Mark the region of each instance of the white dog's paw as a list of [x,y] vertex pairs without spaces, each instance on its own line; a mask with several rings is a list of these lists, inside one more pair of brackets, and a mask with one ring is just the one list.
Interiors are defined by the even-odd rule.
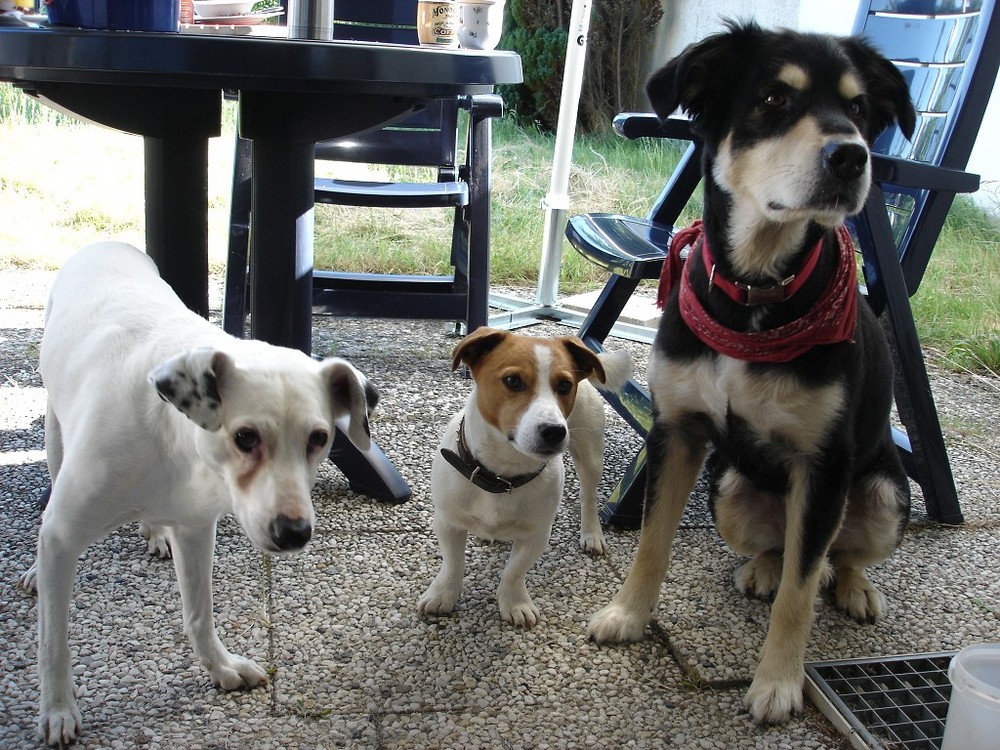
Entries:
[[18,581],[19,587],[30,593],[37,592],[37,565],[32,565],[26,572],[21,575]]
[[246,688],[251,688],[267,683],[269,679],[267,674],[255,661],[232,654],[227,654],[226,658],[217,663],[206,665],[214,685],[224,690],[229,691]]
[[540,612],[525,591],[524,598],[519,597],[510,599],[500,597],[499,602],[501,615],[504,621],[517,627],[529,629],[535,626],[540,618]]
[[735,585],[738,591],[744,595],[768,601],[773,599],[780,584],[782,568],[782,560],[777,554],[766,553],[756,556],[738,568],[734,576]]
[[803,709],[802,680],[783,681],[760,679],[755,677],[744,698],[744,703],[754,721],[760,724],[774,724],[786,722],[793,714],[800,714]]
[[146,540],[148,553],[158,558],[167,559],[172,556],[168,532],[165,528],[147,524],[140,521],[138,530],[141,536]]
[[75,700],[71,698],[67,703],[58,707],[51,706],[41,709],[38,717],[36,733],[39,739],[52,746],[63,746],[70,745],[82,730],[82,718]]
[[602,531],[599,527],[596,531],[581,531],[580,540],[580,548],[587,554],[593,557],[604,556],[609,549]]
[[461,590],[457,590],[442,585],[438,585],[435,581],[426,591],[417,602],[418,612],[422,615],[441,615],[453,612],[460,596]]
[[620,604],[613,602],[593,615],[588,624],[587,635],[591,640],[604,643],[627,642],[642,640],[645,628],[650,619],[650,612],[637,612]]
[[884,618],[887,602],[885,596],[865,577],[864,573],[855,569],[842,569],[837,572],[835,584],[835,602],[837,607],[842,610],[855,620],[863,624],[872,624]]

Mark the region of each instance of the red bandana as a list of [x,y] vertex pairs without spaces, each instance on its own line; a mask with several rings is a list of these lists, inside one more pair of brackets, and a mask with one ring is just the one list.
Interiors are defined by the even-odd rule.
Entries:
[[758,332],[737,332],[724,327],[712,318],[695,295],[690,283],[690,267],[686,268],[680,251],[704,242],[702,222],[698,221],[675,234],[661,273],[657,302],[660,307],[664,306],[673,286],[680,284],[679,305],[682,318],[693,333],[704,343],[717,352],[740,360],[754,362],[788,362],[804,354],[817,345],[830,344],[853,340],[857,317],[857,275],[854,248],[848,231],[842,226],[838,227],[839,261],[837,271],[824,293],[804,316],[783,326]]

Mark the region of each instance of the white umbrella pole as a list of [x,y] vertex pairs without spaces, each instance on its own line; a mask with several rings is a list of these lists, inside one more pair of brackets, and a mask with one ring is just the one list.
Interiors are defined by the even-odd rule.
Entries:
[[541,261],[535,302],[543,306],[553,307],[557,299],[561,260],[563,235],[569,203],[568,186],[578,109],[581,91],[591,11],[591,0],[574,0],[571,13],[550,188],[542,203],[545,215]]

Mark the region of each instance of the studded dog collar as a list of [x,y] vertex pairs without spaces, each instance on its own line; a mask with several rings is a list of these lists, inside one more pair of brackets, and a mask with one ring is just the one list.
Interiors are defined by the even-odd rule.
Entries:
[[546,463],[538,471],[509,477],[502,477],[490,471],[474,457],[466,442],[463,416],[458,429],[457,453],[447,448],[441,447],[440,452],[449,464],[476,486],[486,491],[496,494],[510,493],[515,489],[528,483],[541,474],[548,464]]

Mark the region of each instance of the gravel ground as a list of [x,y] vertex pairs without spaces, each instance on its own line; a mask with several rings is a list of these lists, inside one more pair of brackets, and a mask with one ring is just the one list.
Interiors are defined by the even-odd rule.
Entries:
[[[220,524],[215,578],[218,626],[227,645],[274,670],[269,687],[227,694],[213,689],[181,632],[180,604],[171,563],[150,557],[133,527],[124,527],[87,551],[79,566],[72,608],[71,642],[85,726],[80,748],[463,748],[848,748],[848,744],[813,706],[783,727],[757,728],[739,708],[767,627],[768,606],[737,595],[730,581],[740,561],[720,540],[709,522],[702,493],[693,497],[677,541],[672,569],[646,641],[607,648],[586,641],[584,623],[617,589],[636,548],[637,531],[612,530],[608,556],[594,560],[579,552],[575,473],[569,469],[566,495],[549,550],[527,580],[543,619],[527,633],[500,622],[494,592],[508,550],[504,544],[471,543],[466,590],[455,615],[427,620],[416,613],[416,599],[438,569],[428,485],[431,454],[443,425],[464,399],[470,383],[448,370],[453,339],[432,323],[319,319],[314,350],[348,357],[383,390],[372,435],[414,489],[410,502],[390,507],[351,493],[335,466],[324,464],[314,495],[320,520],[313,543],[301,555],[271,560],[255,552],[230,518]],[[899,553],[871,573],[890,601],[889,617],[876,626],[860,626],[821,602],[807,657],[818,660],[949,650],[997,638],[1000,613],[1000,559],[995,555],[1000,525],[1000,444],[994,424],[1000,411],[1000,382],[934,372],[934,385],[967,523],[947,528],[927,519],[916,487],[913,520]],[[16,579],[31,563],[40,514],[38,500],[47,482],[42,435],[44,395],[36,368],[48,272],[4,272],[0,274],[0,674],[0,748],[32,748],[37,694],[34,597],[15,588]],[[640,443],[609,410],[604,496]],[[633,352],[640,373],[648,351],[642,344],[612,342]],[[567,332],[546,323],[527,330],[534,335]]]

